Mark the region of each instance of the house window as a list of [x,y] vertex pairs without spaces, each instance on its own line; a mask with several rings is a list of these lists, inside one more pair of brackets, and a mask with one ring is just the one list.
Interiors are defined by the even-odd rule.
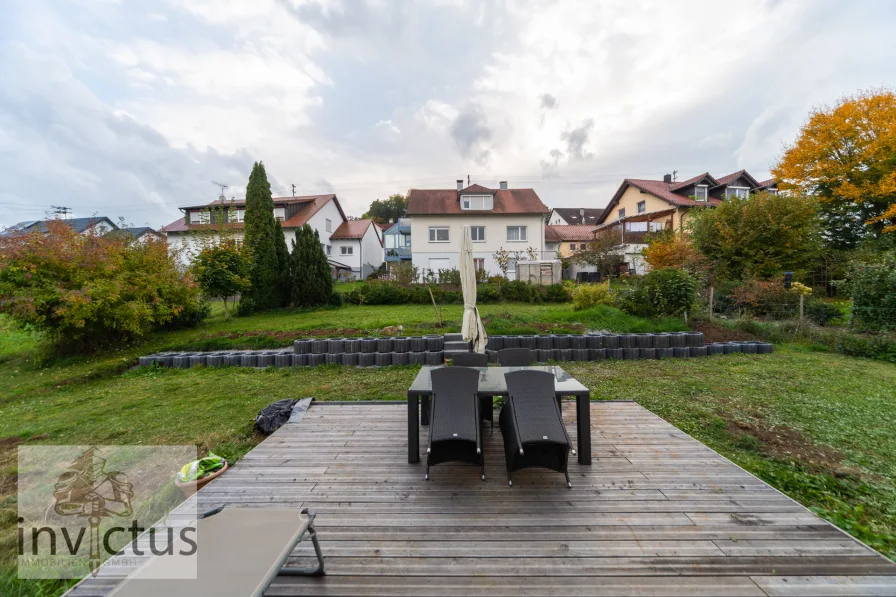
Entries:
[[646,210],[646,201],[639,201],[637,204],[637,213],[644,213]]
[[707,185],[696,185],[694,195],[697,201],[706,201],[708,196],[708,189]]
[[353,247],[351,246],[342,246],[341,249],[341,255],[353,255]]
[[654,232],[661,231],[665,228],[662,222],[649,222],[649,227],[650,231]]
[[767,193],[770,195],[778,195],[778,189],[766,189]]
[[574,243],[570,243],[569,248],[571,251],[575,251],[577,249],[577,245]]
[[331,245],[326,245],[326,253],[328,256],[331,255],[331,249],[332,249]]
[[493,197],[490,195],[463,195],[461,198],[461,208],[464,210],[489,210],[493,209]]
[[485,268],[485,259],[483,258],[474,258],[474,268],[478,271],[483,271]]
[[485,242],[485,226],[472,226],[470,230],[471,234],[471,240],[474,242]]
[[326,219],[325,221],[326,231],[328,232],[332,232],[332,222],[330,219]]
[[210,211],[204,210],[199,212],[199,222],[202,224],[209,224],[211,217]]
[[244,222],[245,210],[239,210],[239,208],[236,212],[236,221],[239,222]]
[[507,272],[508,276],[514,276],[516,272],[516,263],[517,263],[516,259],[509,259],[508,262],[508,270]]
[[527,226],[507,226],[507,241],[512,242],[523,242],[527,241]]
[[747,198],[749,194],[749,189],[746,187],[727,187],[725,191],[725,197],[732,197]]
[[429,227],[429,242],[449,242],[449,227]]
[[621,220],[625,218],[625,210],[626,209],[622,208],[618,210],[618,219]]

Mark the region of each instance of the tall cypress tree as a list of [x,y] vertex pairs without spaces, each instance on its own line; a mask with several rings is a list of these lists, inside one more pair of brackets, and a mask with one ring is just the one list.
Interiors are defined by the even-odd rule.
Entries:
[[319,238],[318,232],[315,230],[314,234],[315,258],[311,261],[316,264],[314,275],[316,294],[315,293],[316,304],[322,305],[328,303],[333,290],[333,283],[330,265]]
[[275,226],[274,209],[270,186],[262,162],[255,162],[246,191],[246,201],[244,223],[244,244],[249,252],[251,264],[250,272],[252,285],[251,290],[242,296],[239,310],[242,314],[278,307],[280,300],[280,275],[275,234]]
[[292,245],[292,250],[290,258],[290,268],[291,278],[290,297],[289,301],[291,306],[305,306],[305,297],[307,286],[306,280],[308,265],[305,259],[306,251],[306,238],[310,229],[306,224],[300,228],[296,230],[296,235]]
[[306,224],[297,231],[290,260],[292,273],[292,280],[290,296],[290,303],[295,306],[303,307],[323,305],[328,302],[332,293],[332,280],[329,265],[324,251],[321,245],[318,232]]
[[278,265],[279,278],[278,283],[278,306],[283,307],[288,305],[290,296],[291,286],[291,278],[290,255],[280,221],[275,218],[275,223],[274,232]]

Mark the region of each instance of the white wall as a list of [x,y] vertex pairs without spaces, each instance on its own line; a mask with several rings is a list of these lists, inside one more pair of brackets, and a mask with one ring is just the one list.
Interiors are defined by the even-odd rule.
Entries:
[[569,225],[556,211],[552,211],[550,219],[550,225]]
[[[330,240],[330,236],[339,228],[343,221],[342,215],[336,205],[335,201],[331,200],[326,204],[308,220],[307,224],[317,231],[320,238],[321,244],[325,246],[330,245],[332,250],[326,255],[336,261],[340,261],[339,256],[336,251],[331,247],[335,244]],[[286,233],[288,247],[291,249],[295,233],[291,230]],[[328,219],[332,222],[331,230],[326,231],[326,221]]]
[[[502,248],[511,252],[517,251],[525,252],[528,247],[534,248],[541,260],[544,249],[544,220],[542,215],[507,215],[483,214],[478,216],[462,215],[437,215],[415,216],[411,217],[411,244],[413,264],[422,272],[430,268],[430,259],[447,259],[448,268],[457,268],[461,243],[462,227],[466,225],[475,226],[485,226],[485,241],[473,243],[473,257],[484,259],[484,266],[491,276],[502,273],[493,259],[493,254]],[[449,227],[449,242],[429,242],[429,230],[430,226]],[[527,241],[507,241],[507,226],[527,226]]]
[[[369,264],[372,268],[377,269],[384,261],[384,251],[379,233],[375,224],[371,224],[368,228],[364,236],[361,240],[361,254],[362,266]],[[361,271],[362,275],[369,272]]]
[[[179,260],[185,266],[189,265],[206,243],[217,243],[220,239],[220,235],[207,233],[199,234],[187,232],[167,232],[166,241],[170,251],[179,251]],[[243,235],[242,230],[232,232],[228,237],[242,243]]]

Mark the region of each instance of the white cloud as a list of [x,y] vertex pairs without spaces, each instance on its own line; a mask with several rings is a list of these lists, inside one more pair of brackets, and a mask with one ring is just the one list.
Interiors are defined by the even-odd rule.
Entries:
[[603,206],[624,176],[657,176],[676,169],[684,176],[706,170],[719,174],[745,167],[762,177],[814,105],[896,78],[886,42],[896,34],[895,7],[885,1],[848,5],[836,2],[731,4],[700,0],[688,2],[600,2],[488,3],[457,0],[416,4],[371,0],[208,0],[155,2],[150,11],[129,3],[80,3],[76,9],[55,0],[33,0],[9,11],[0,27],[0,74],[0,199],[28,207],[2,213],[0,226],[26,219],[62,196],[82,215],[101,208],[117,210],[136,222],[163,225],[179,216],[176,206],[217,195],[211,180],[224,180],[238,195],[254,160],[265,160],[276,193],[336,191],[348,212],[360,215],[371,200],[414,187],[448,187],[466,173],[488,185],[507,179],[512,185],[533,186],[549,205]]

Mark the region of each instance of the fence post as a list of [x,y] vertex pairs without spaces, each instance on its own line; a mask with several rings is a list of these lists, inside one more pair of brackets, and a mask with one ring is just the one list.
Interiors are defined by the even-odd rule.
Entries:
[[713,317],[714,299],[714,287],[712,284],[709,288],[709,319],[711,322]]
[[804,298],[805,298],[803,294],[800,294],[799,301],[799,318],[801,323],[803,322],[804,316]]

